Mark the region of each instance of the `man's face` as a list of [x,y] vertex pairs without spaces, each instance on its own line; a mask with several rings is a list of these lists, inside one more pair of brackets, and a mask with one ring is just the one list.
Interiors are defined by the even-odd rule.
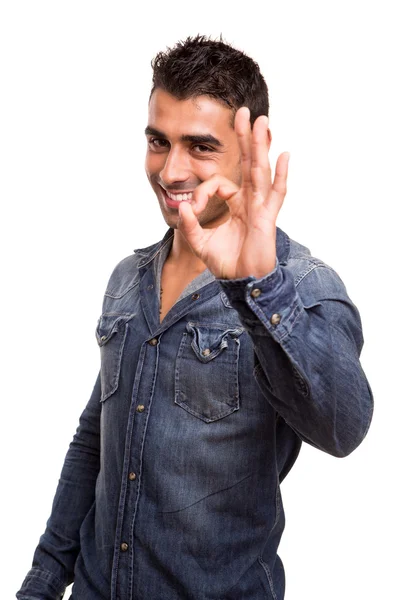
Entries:
[[[240,185],[240,152],[236,134],[232,126],[232,111],[218,102],[206,96],[201,96],[186,100],[179,100],[162,90],[156,88],[149,102],[149,118],[146,133],[148,144],[145,167],[149,181],[157,196],[164,219],[170,227],[176,228],[179,216],[178,209],[180,201],[190,201],[191,194],[199,184],[216,174],[226,177],[235,183]],[[198,217],[200,224],[206,227],[214,227],[227,219],[229,210],[225,202],[214,196],[209,200],[205,209]]]

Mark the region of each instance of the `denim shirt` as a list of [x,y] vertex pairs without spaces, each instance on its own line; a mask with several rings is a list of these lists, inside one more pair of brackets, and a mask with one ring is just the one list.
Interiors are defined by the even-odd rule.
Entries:
[[334,456],[345,457],[357,447],[366,435],[372,415],[372,395],[359,361],[363,340],[359,315],[336,272],[277,229],[277,264],[274,271],[261,279],[217,280],[213,277],[195,292],[180,298],[160,324],[154,260],[171,240],[171,229],[160,243],[136,252],[119,263],[110,278],[96,332],[101,354],[101,370],[66,457],[49,520],[35,553],[33,565],[16,597],[22,600],[58,600],[73,580],[73,600],[283,600],[285,583],[284,571],[277,550],[285,523],[279,485],[296,460],[302,440]]

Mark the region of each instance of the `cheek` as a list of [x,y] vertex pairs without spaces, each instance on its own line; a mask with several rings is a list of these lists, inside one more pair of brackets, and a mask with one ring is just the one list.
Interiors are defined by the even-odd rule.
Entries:
[[219,164],[212,161],[205,161],[201,164],[199,160],[196,163],[192,165],[192,171],[201,182],[208,180],[213,175],[221,173],[221,169]]
[[147,174],[147,177],[150,178],[151,167],[151,163],[150,162],[148,153],[146,153],[144,165],[146,174]]
[[156,175],[162,170],[164,161],[163,160],[162,155],[147,152],[145,159],[145,170],[148,178],[150,179]]
[[241,161],[239,160],[240,161],[234,160],[236,161],[233,161],[229,164],[225,166],[224,172],[224,176],[231,180],[233,182],[238,185],[240,185],[241,179]]

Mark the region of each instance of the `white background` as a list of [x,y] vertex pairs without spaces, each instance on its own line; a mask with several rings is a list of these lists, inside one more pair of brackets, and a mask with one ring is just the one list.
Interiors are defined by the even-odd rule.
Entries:
[[166,230],[143,170],[148,95],[151,81],[150,61],[156,52],[194,33],[219,34],[258,61],[269,85],[271,102],[272,160],[283,150],[291,151],[289,191],[278,225],[338,270],[363,318],[365,341],[362,362],[374,391],[376,405],[373,423],[365,441],[349,458],[337,459],[304,445],[299,460],[282,487],[287,523],[280,550],[287,574],[287,600],[346,600],[393,599],[398,592],[399,495],[397,491],[399,419],[398,354],[397,234],[399,109],[398,68],[399,50],[394,1],[215,2],[129,2],[16,0],[0,4],[0,145],[2,353],[1,402],[1,598],[12,598],[29,568],[35,546],[48,516],[63,458],[97,374],[99,355],[94,333],[107,280],[115,264],[134,249],[157,241]]

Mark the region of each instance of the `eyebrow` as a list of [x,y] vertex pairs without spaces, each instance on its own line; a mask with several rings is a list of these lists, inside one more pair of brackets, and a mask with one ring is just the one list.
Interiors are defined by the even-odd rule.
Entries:
[[[222,142],[210,134],[183,134],[180,139],[183,142],[189,142],[197,144],[212,144],[218,147],[223,147]],[[148,125],[145,130],[145,135],[153,135],[159,137],[163,139],[167,139],[166,134]]]

